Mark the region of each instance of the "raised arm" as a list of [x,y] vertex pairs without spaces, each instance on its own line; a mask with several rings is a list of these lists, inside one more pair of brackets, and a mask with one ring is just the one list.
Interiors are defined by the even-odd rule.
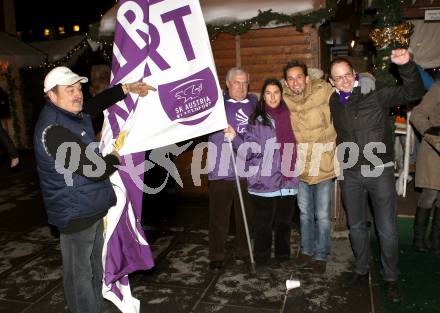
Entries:
[[387,87],[381,90],[381,97],[379,100],[386,106],[404,105],[410,102],[418,100],[423,97],[424,91],[423,83],[420,76],[415,63],[410,59],[409,52],[405,49],[394,49],[391,54],[391,61],[397,65],[399,73],[403,83],[403,85],[397,86]]
[[92,98],[86,101],[83,106],[83,111],[91,115],[92,119],[100,113],[117,102],[122,100],[126,97],[128,93],[132,93],[137,94],[142,97],[146,96],[149,91],[156,91],[155,88],[142,82],[133,82],[135,83],[118,84],[104,91]]

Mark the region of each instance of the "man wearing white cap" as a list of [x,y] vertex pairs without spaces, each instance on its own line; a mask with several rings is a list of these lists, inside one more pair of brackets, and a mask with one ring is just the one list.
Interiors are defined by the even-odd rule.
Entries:
[[141,82],[119,84],[105,91],[83,104],[83,96],[81,85],[89,80],[85,77],[79,76],[66,67],[56,67],[47,74],[44,81],[44,91],[49,99],[41,111],[35,128],[34,139],[34,146],[40,183],[49,223],[56,226],[60,232],[60,244],[63,262],[63,280],[65,297],[71,313],[97,313],[102,312],[103,302],[102,291],[102,278],[103,218],[110,207],[116,203],[116,197],[108,177],[115,171],[120,161],[118,151],[123,144],[125,133],[123,132],[118,136],[112,153],[104,157],[99,152],[97,146],[92,144],[95,139],[92,123],[92,118],[113,104],[125,98],[130,91],[144,97],[153,87]]

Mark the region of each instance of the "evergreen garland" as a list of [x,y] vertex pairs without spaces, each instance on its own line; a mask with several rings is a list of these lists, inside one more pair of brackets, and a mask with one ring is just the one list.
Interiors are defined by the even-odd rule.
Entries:
[[249,31],[253,27],[262,27],[266,26],[270,23],[279,24],[285,24],[294,25],[298,31],[302,31],[303,26],[310,24],[315,25],[321,23],[334,17],[336,9],[336,4],[335,0],[328,0],[326,4],[326,8],[320,9],[306,14],[290,15],[274,12],[271,10],[263,11],[259,10],[257,16],[247,20],[224,25],[217,25],[207,24],[208,33],[211,38],[215,38],[216,35],[220,33],[227,33],[233,35],[242,35]]
[[[220,25],[206,24],[209,36],[211,39],[216,37],[220,33],[228,33],[234,35],[242,35],[249,31],[253,27],[264,27],[271,23],[278,24],[283,24],[294,25],[298,31],[302,31],[303,26],[310,24],[315,25],[321,23],[334,17],[335,15],[337,5],[335,0],[326,0],[326,7],[306,14],[289,15],[282,13],[274,12],[270,9],[266,11],[259,10],[257,16],[246,20],[225,25]],[[89,27],[87,38],[97,42],[113,41],[113,38],[105,37],[101,37],[99,34],[99,27],[100,23],[96,22]]]

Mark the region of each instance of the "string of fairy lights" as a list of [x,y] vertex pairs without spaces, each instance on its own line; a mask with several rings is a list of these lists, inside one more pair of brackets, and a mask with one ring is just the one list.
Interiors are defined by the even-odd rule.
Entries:
[[[412,25],[408,23],[401,23],[403,18],[401,5],[404,0],[375,0],[375,5],[378,10],[377,17],[378,27],[373,30],[370,36],[378,51],[378,62],[374,66],[375,78],[383,81],[392,80],[387,71],[389,60],[380,58],[381,54],[386,54],[386,50],[396,45],[401,46],[408,46],[412,29]],[[334,18],[339,0],[326,0],[326,7],[311,12],[289,15],[269,10],[263,11],[259,10],[257,16],[243,21],[220,25],[206,24],[210,39],[213,43],[219,34],[224,33],[235,35],[242,35],[251,30],[271,25],[293,25],[299,32],[306,25],[318,26],[323,23]],[[111,64],[113,45],[113,37],[100,37],[99,30],[100,22],[92,24],[82,40],[71,49],[60,59],[51,62],[47,60],[36,66],[24,66],[19,70],[42,70],[46,72],[57,66],[70,65],[74,57],[77,57],[91,46],[91,42],[98,47],[102,58],[107,64]],[[15,97],[17,90],[16,82],[12,74],[12,64],[2,62],[0,66],[0,78],[5,79],[8,87],[7,91],[10,101],[11,115],[16,115],[15,106]],[[440,67],[431,69],[433,75],[440,76]],[[17,135],[19,131],[18,119],[15,117],[14,129]],[[369,6],[373,0],[368,0]]]
[[[330,0],[326,2],[326,7],[318,10],[302,14],[293,15],[293,16],[268,10],[266,11],[258,11],[258,15],[252,18],[240,22],[236,22],[224,25],[216,25],[206,24],[210,40],[214,41],[219,33],[226,33],[234,35],[242,35],[252,29],[266,26],[270,24],[275,25],[294,25],[298,31],[302,30],[303,26],[308,25],[318,25],[334,17],[336,10],[336,0]],[[63,58],[52,62],[46,60],[39,65],[35,66],[25,66],[26,69],[31,70],[38,68],[50,69],[57,66],[65,65],[69,65],[73,57],[76,56],[89,47],[89,40],[98,45],[103,58],[106,62],[111,63],[112,54],[113,38],[99,36],[99,21],[89,26],[89,31],[85,34],[84,38],[70,50],[67,53]]]
[[[266,11],[259,11],[257,16],[243,21],[222,25],[215,25],[207,24],[208,33],[211,41],[215,41],[219,33],[226,33],[234,35],[242,35],[252,29],[263,27],[269,25],[294,25],[298,31],[302,30],[303,26],[310,24],[314,26],[322,23],[334,17],[336,10],[336,0],[328,0],[325,8],[314,11],[293,16],[268,10]],[[71,65],[72,59],[79,56],[82,52],[87,50],[90,46],[89,41],[93,41],[93,45],[97,45],[103,59],[109,64],[111,63],[113,44],[113,38],[109,37],[101,37],[99,34],[99,21],[90,26],[83,39],[67,52],[65,56],[60,59],[51,62],[47,59],[37,66],[25,66],[19,69],[27,71],[42,70],[46,72],[55,67],[66,65]],[[9,64],[3,64],[6,70],[1,72],[7,82],[9,98],[15,101],[16,92],[21,92],[17,88],[12,72],[12,66]],[[17,114],[15,110],[15,102],[10,102],[12,120],[18,121]],[[18,122],[14,124],[15,133],[19,134],[19,127]]]
[[[268,25],[292,25],[300,32],[305,25],[319,25],[324,22],[332,19],[335,15],[339,0],[327,0],[326,7],[311,12],[293,15],[289,15],[270,10],[262,11],[259,10],[257,16],[238,22],[221,25],[206,24],[210,39],[213,43],[221,32],[233,35],[242,35],[253,29],[264,27]],[[99,35],[99,22],[90,25],[89,30],[85,35],[83,39],[70,50],[66,54],[63,58],[51,62],[47,60],[36,66],[25,66],[24,68],[29,70],[38,69],[50,69],[57,66],[66,65],[70,65],[72,58],[89,48],[89,41],[93,41],[98,46],[103,60],[110,65],[112,57],[113,37],[103,37]],[[402,45],[408,45],[411,32],[411,24],[407,23],[399,25],[376,29],[371,33],[370,37],[378,48],[389,45],[391,43],[397,41]],[[386,17],[393,16],[395,10],[390,5],[388,1],[380,0],[377,2],[379,12],[381,3],[390,11],[385,14]],[[393,2],[400,2],[403,0],[394,0]]]

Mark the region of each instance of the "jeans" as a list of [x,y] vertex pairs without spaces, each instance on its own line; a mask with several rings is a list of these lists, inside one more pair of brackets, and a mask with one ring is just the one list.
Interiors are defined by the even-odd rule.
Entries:
[[301,245],[302,253],[311,256],[316,260],[327,261],[330,252],[331,216],[331,200],[333,180],[327,180],[316,184],[310,185],[304,182],[300,181],[298,195],[298,204],[300,211]]
[[69,234],[63,233],[60,234],[60,242],[63,264],[63,283],[65,296],[67,304],[71,313],[101,313],[103,303],[102,290],[102,278],[103,274],[102,261],[102,252],[104,240],[103,233],[103,223],[101,219],[89,227],[79,232]]
[[396,196],[394,172],[394,167],[386,167],[383,172],[379,177],[364,177],[359,169],[350,169],[344,171],[344,178],[341,182],[341,189],[342,199],[346,210],[349,227],[350,238],[355,258],[355,272],[362,275],[368,273],[369,269],[369,237],[367,224],[368,214],[368,197],[371,201],[374,219],[380,243],[380,256],[384,281],[397,281],[399,273],[397,266],[398,260],[398,240],[396,226],[397,219],[396,204]]
[[295,196],[263,197],[251,194],[250,196],[253,202],[255,210],[254,237],[254,247],[255,261],[259,264],[267,264],[270,262],[272,242],[272,231],[274,232],[275,246],[275,258],[279,260],[284,260],[290,258],[290,246],[291,228],[294,205],[295,200]]

